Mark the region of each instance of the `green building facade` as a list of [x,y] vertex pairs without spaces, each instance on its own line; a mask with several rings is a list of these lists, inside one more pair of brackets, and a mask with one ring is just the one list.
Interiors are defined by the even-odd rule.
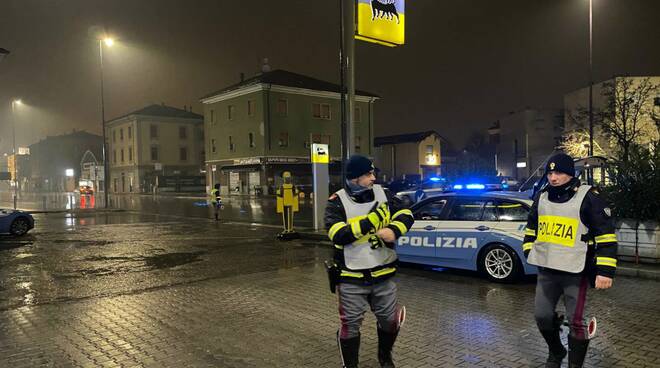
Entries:
[[[311,178],[310,143],[324,143],[329,145],[332,182],[339,182],[341,147],[341,118],[339,86],[309,77],[281,70],[273,70],[208,95],[201,99],[204,106],[204,124],[207,182],[209,188],[219,182],[222,194],[271,194],[279,184],[281,173],[288,170],[292,172],[295,182],[305,193],[310,191]],[[374,103],[379,96],[356,90],[356,107],[354,112],[356,152],[369,156],[373,156],[373,117]]]

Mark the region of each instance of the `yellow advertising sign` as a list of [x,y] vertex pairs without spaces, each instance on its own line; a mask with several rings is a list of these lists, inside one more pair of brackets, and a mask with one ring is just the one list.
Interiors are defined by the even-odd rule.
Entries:
[[404,44],[405,28],[404,0],[357,0],[357,10],[356,39],[388,46],[392,47]]
[[328,164],[329,162],[329,156],[328,145],[326,144],[321,144],[313,143],[312,146],[312,163],[317,163]]

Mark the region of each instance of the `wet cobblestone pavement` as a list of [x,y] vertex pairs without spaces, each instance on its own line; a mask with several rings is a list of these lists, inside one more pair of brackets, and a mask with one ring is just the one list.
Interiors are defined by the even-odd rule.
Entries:
[[[273,240],[277,229],[240,224],[129,213],[109,213],[74,218],[67,214],[36,215],[37,229],[22,239],[0,238],[0,367],[339,367],[334,335],[338,325],[335,296],[328,292],[322,261],[331,254],[328,245],[299,242],[281,243]],[[545,346],[533,323],[533,281],[512,285],[493,284],[470,273],[440,272],[405,266],[398,277],[401,301],[408,307],[408,318],[395,347],[397,367],[540,367],[545,359]],[[587,367],[660,367],[660,282],[622,277],[616,280],[614,290],[590,293],[590,314],[599,318],[599,332],[591,346]],[[377,367],[375,319],[368,314],[363,326],[361,367]]]

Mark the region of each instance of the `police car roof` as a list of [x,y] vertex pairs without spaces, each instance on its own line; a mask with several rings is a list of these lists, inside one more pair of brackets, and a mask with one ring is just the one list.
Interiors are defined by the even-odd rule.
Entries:
[[517,200],[531,205],[533,201],[529,198],[528,194],[523,192],[503,191],[449,191],[426,198],[419,202],[415,203],[415,207],[422,203],[425,203],[434,199],[445,197],[483,197],[504,199]]

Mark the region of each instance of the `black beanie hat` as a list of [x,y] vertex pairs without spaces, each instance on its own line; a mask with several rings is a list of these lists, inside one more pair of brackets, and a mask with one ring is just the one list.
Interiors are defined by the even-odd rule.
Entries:
[[564,153],[559,153],[554,155],[547,161],[545,171],[546,174],[553,171],[564,173],[573,177],[575,176],[575,172],[574,161],[572,157]]
[[359,177],[375,169],[375,168],[371,160],[364,156],[358,155],[352,155],[349,159],[346,164],[346,179],[354,179]]

